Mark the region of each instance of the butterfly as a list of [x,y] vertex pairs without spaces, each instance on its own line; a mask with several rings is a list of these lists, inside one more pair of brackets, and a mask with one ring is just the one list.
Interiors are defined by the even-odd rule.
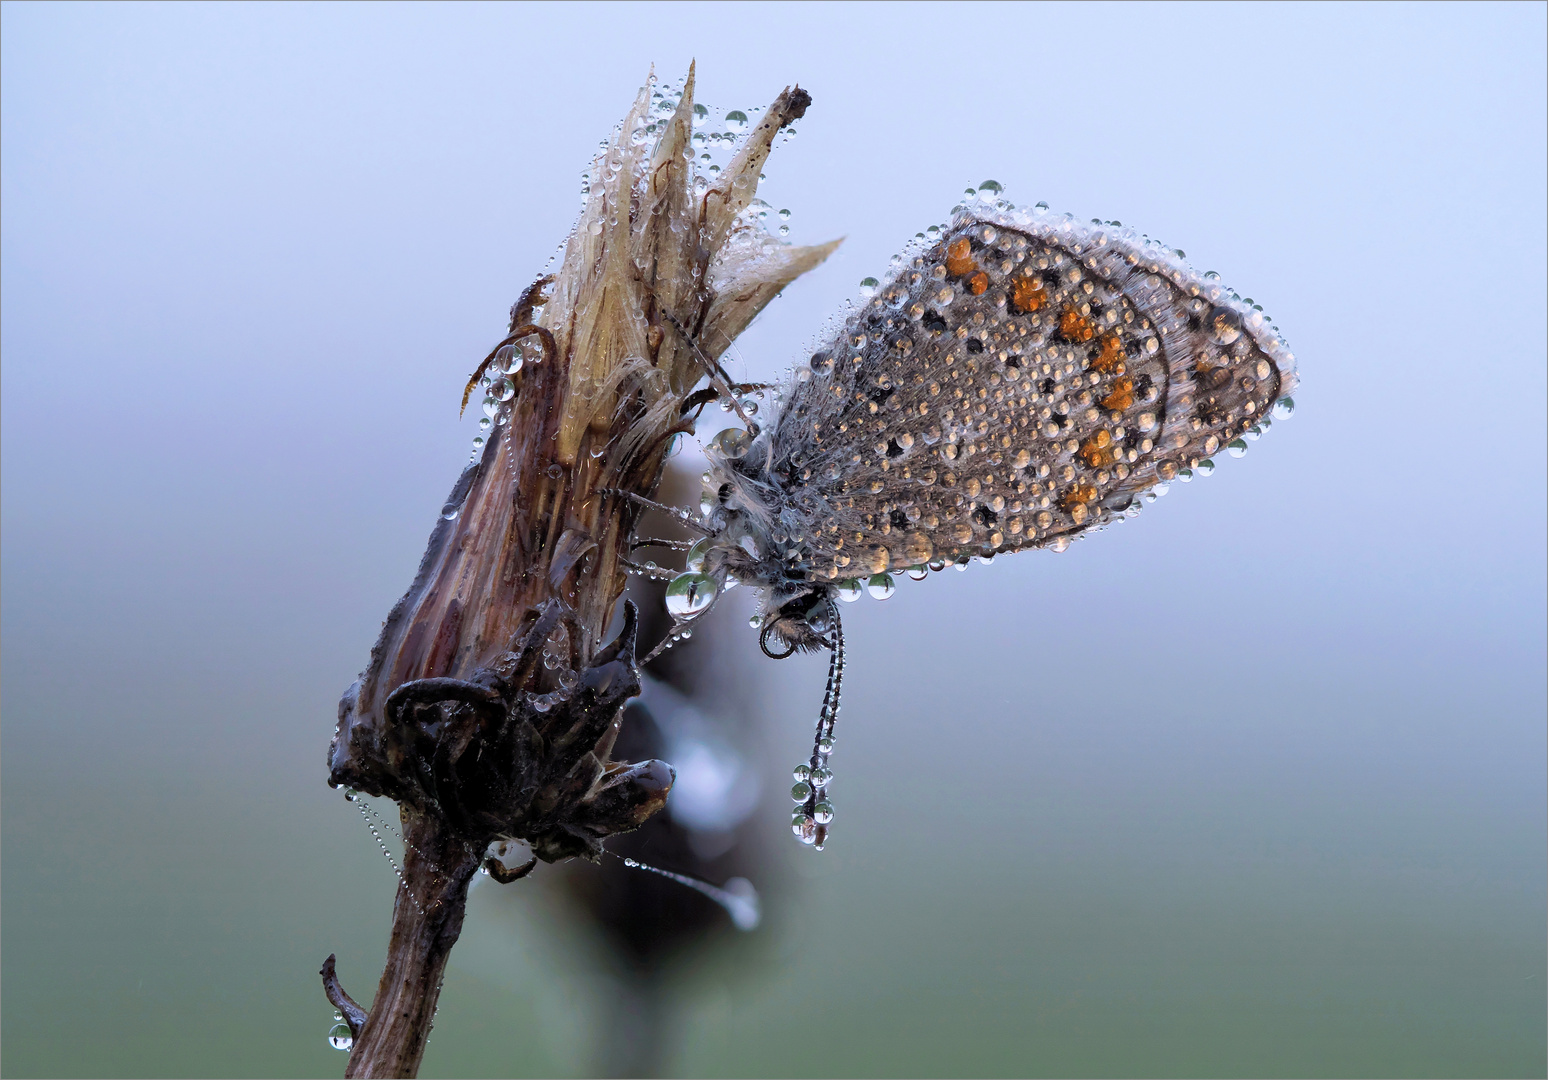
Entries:
[[895,271],[792,376],[767,427],[729,428],[711,440],[698,540],[667,590],[667,606],[681,628],[702,614],[733,581],[761,587],[760,645],[771,658],[827,648],[831,666],[811,759],[795,770],[793,830],[802,841],[821,847],[834,813],[826,792],[844,664],[843,637],[836,599],[891,591],[894,572],[919,577],[944,565],[1036,548],[1058,549],[1138,509],[1173,482],[1211,471],[1220,451],[1238,452],[1294,407],[1295,358],[1259,306],[1185,264],[1182,255],[1117,224],[976,206],[962,210],[938,238],[904,251]]

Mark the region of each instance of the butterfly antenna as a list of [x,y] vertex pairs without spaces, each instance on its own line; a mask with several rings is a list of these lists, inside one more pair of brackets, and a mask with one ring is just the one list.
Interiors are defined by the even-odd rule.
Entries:
[[756,889],[746,878],[736,877],[729,880],[724,887],[718,887],[691,876],[662,869],[628,857],[618,856],[626,867],[650,872],[668,878],[704,895],[719,905],[728,913],[737,929],[747,932],[755,929],[761,921],[761,903]]
[[821,709],[817,720],[813,752],[808,763],[797,767],[793,774],[797,780],[796,795],[803,785],[808,789],[793,822],[793,830],[800,840],[821,850],[826,842],[834,810],[826,790],[833,776],[827,764],[834,744],[834,728],[839,710],[845,659],[843,632],[838,608],[830,598],[828,602],[834,632],[830,641],[830,666]]

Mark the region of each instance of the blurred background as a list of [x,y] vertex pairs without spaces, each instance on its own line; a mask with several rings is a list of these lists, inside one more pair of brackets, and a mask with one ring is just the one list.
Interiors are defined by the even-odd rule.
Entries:
[[[1296,417],[1129,523],[1071,547],[947,572],[844,609],[850,655],[828,850],[801,849],[788,832],[789,769],[808,754],[826,659],[763,660],[739,590],[676,673],[735,792],[734,823],[696,854],[682,810],[649,851],[752,880],[765,900],[762,925],[742,935],[717,911],[638,892],[639,872],[544,867],[521,884],[479,884],[449,970],[424,1075],[568,1075],[650,1069],[693,1075],[1545,1075],[1545,158],[1545,6],[306,6],[0,5],[0,641],[2,1069],[6,1075],[339,1075],[317,968],[332,951],[349,990],[368,1000],[380,971],[395,880],[356,810],[324,784],[335,705],[405,587],[477,427],[456,414],[462,383],[574,220],[582,171],[651,68],[673,80],[697,57],[700,100],[721,111],[761,104],[797,80],[815,100],[795,139],[777,148],[762,192],[801,243],[848,237],[836,256],[774,303],[727,359],[738,378],[776,378],[893,252],[986,178],[1013,200],[1136,225],[1264,303],[1297,352],[1304,381]],[[672,910],[641,930],[643,904]],[[644,1023],[650,1045],[615,1036]]]

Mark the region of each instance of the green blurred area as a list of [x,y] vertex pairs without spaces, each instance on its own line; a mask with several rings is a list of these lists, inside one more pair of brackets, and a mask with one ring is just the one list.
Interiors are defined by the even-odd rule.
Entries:
[[[1532,1076],[1544,1073],[1544,927],[1531,898],[1492,894],[1449,904],[1373,876],[1369,894],[1328,905],[1328,888],[1273,860],[1224,880],[1179,870],[1096,867],[1060,856],[1035,867],[1024,854],[899,847],[882,814],[857,811],[832,851],[792,851],[791,874],[754,949],[705,949],[684,958],[672,983],[670,1072],[688,1075]],[[169,782],[154,795],[97,778],[5,771],[3,1047],[6,1076],[337,1075],[344,1056],[324,1044],[331,1018],[315,974],[323,956],[337,951],[345,984],[364,1000],[375,983],[394,880],[353,809],[326,790],[299,789],[283,800],[225,787],[200,794]],[[600,944],[541,879],[535,881],[474,889],[465,933],[454,954],[424,1068],[425,1076],[587,1075],[609,986]]]

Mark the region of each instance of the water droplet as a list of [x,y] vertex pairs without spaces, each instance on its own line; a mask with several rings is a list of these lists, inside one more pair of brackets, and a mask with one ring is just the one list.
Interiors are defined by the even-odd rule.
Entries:
[[1293,415],[1296,407],[1293,398],[1288,396],[1280,398],[1273,408],[1273,414],[1275,418],[1282,419],[1286,419]]
[[810,774],[811,785],[820,790],[826,788],[831,782],[833,775],[832,771],[825,767],[819,767]]
[[516,390],[514,383],[508,378],[501,378],[492,384],[489,395],[501,402],[508,402],[515,396]]
[[873,277],[866,277],[861,280],[860,285],[860,295],[867,298],[874,296],[879,286],[879,280]]
[[557,463],[553,463],[546,469],[546,475],[551,479],[558,479],[562,477],[564,473],[563,467]]
[[836,740],[830,735],[825,735],[817,740],[817,748],[819,752],[824,755],[831,754]]
[[907,568],[907,575],[913,580],[922,580],[928,576],[929,572],[929,568],[923,564]]
[[696,120],[703,120],[707,118],[709,114],[708,107],[700,103],[696,103],[693,107],[694,116]]
[[453,521],[457,519],[460,512],[458,508],[452,508],[443,512],[442,516],[443,520],[449,521]]
[[747,114],[739,110],[732,110],[725,115],[725,126],[730,132],[739,133],[745,131],[748,126],[748,119]]
[[334,1050],[349,1051],[353,1046],[353,1036],[348,1025],[342,1021],[332,1026],[328,1034],[328,1043]]
[[983,181],[978,187],[977,194],[982,197],[989,198],[998,197],[1003,191],[1003,185],[993,179]]
[[890,597],[895,591],[896,587],[892,575],[884,573],[879,573],[870,577],[867,582],[867,590],[874,599],[884,600]]
[[813,812],[813,816],[816,823],[824,825],[831,823],[834,817],[834,811],[831,803],[826,801],[819,801],[814,805]]
[[847,579],[836,582],[835,591],[839,599],[848,602],[858,601],[862,591],[861,583],[855,579]]
[[816,825],[812,818],[799,811],[792,820],[792,831],[803,844],[810,845],[815,844],[816,836]]
[[1211,340],[1220,345],[1230,345],[1240,337],[1242,332],[1242,324],[1240,315],[1232,309],[1224,306],[1217,306],[1211,311],[1208,321],[1208,333]]
[[498,413],[500,406],[500,402],[491,394],[484,397],[482,403],[482,408],[486,415],[492,419]]
[[811,785],[804,781],[799,781],[791,787],[791,797],[793,801],[799,803],[803,802],[811,795],[812,789]]
[[708,536],[695,542],[689,549],[685,558],[685,570],[699,574],[704,573],[704,567],[707,554],[711,542]]
[[472,442],[475,449],[482,448],[486,442],[485,436],[479,435],[480,436],[475,436]]
[[1216,467],[1214,462],[1210,459],[1203,459],[1198,464],[1195,470],[1196,474],[1203,477],[1207,477],[1211,475]]
[[751,444],[752,440],[748,432],[740,428],[727,428],[718,433],[712,441],[712,445],[728,460],[736,460],[744,456]]
[[702,573],[686,572],[672,579],[666,588],[665,603],[668,611],[677,620],[689,619],[701,614],[711,606],[718,593],[718,587],[714,579]]
[[681,432],[676,432],[668,442],[666,452],[666,456],[671,457],[675,456],[681,451],[684,440],[684,434]]
[[793,779],[799,782],[806,782],[810,780],[812,774],[812,770],[808,764],[803,763],[796,765],[792,771]]
[[1248,445],[1245,440],[1238,438],[1227,444],[1227,449],[1231,456],[1240,458],[1246,454],[1248,450]]
[[748,619],[749,626],[753,629],[758,629],[762,626],[763,620],[763,616],[760,614],[754,614]]

